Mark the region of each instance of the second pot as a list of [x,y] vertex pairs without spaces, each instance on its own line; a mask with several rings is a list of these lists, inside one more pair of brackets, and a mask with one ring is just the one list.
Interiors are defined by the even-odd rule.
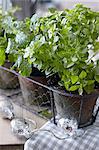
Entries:
[[[18,78],[15,74],[5,70],[4,68],[0,68],[0,88],[3,89],[13,89],[14,87],[14,89],[19,87],[19,83]],[[7,62],[4,64],[4,67],[9,69],[11,65],[11,63]]]
[[[20,88],[21,86],[22,93],[24,100],[25,105],[28,106],[32,105],[43,106],[44,104],[45,103],[49,101],[49,95],[48,90],[43,87],[36,84],[30,81],[26,78],[21,76],[19,76]],[[46,78],[44,77],[39,77],[33,76],[35,77],[31,77],[31,79],[36,81],[38,82],[46,85]]]

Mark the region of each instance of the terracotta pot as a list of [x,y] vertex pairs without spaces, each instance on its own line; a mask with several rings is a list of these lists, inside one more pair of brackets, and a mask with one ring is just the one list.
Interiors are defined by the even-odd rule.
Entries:
[[[40,86],[34,83],[33,83],[26,78],[21,76],[19,76],[20,88],[21,86],[22,93],[24,100],[24,104],[27,105],[33,105],[42,106],[44,103],[45,102],[49,101],[49,95],[48,90],[43,87]],[[34,76],[36,77],[31,77],[31,79],[32,79],[43,84],[44,84],[48,83],[46,82],[46,78],[41,76],[42,77]]]
[[[5,89],[9,89],[18,88],[19,86],[19,84],[18,77],[14,74],[10,72],[3,69],[4,68],[1,69],[0,67],[0,88]],[[10,68],[11,64],[12,63],[7,63],[9,62],[5,63],[4,67],[9,68]]]
[[65,95],[57,94],[59,93],[54,92],[55,105],[56,107],[57,113],[60,117],[67,118],[74,118],[78,121],[79,127],[82,127],[92,124],[93,120],[93,112],[94,106],[99,95],[99,91],[97,91],[89,95],[79,96],[80,95],[69,94],[65,93]]

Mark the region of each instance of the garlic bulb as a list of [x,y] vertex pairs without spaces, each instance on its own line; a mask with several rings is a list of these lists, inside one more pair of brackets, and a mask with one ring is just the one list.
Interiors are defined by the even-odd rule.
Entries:
[[28,119],[20,118],[16,118],[12,120],[11,123],[11,128],[13,133],[20,138],[24,138],[24,137],[28,139],[29,138],[31,137],[33,131],[36,127],[36,123],[33,121]]
[[[5,99],[4,99],[4,97],[3,98],[0,97],[0,115],[2,118],[13,119],[14,118],[14,109],[12,104],[11,101],[5,97]],[[5,100],[6,99],[6,100]]]
[[82,129],[78,129],[78,124],[76,119],[74,119],[62,118],[58,121],[58,125],[57,123],[58,127],[61,127],[66,135],[68,135],[68,137],[73,137],[74,138],[82,136],[84,134],[84,130]]

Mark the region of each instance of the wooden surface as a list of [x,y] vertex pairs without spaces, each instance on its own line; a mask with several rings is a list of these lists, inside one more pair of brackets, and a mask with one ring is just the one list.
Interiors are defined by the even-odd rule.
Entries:
[[[11,146],[16,145],[20,145],[24,144],[25,140],[22,140],[18,138],[12,134],[10,126],[10,122],[9,120],[0,118],[0,146],[7,145],[13,145]],[[17,117],[22,117],[30,119],[34,119],[32,120],[36,121],[37,125],[37,128],[39,128],[46,123],[46,120],[45,120],[34,114],[24,109],[23,109],[19,106],[15,104],[14,103],[15,112]],[[11,147],[10,149],[6,149],[8,150],[12,150]],[[0,150],[4,150],[2,149],[0,149]],[[15,148],[14,150],[16,150]]]
[[5,146],[0,146],[0,150],[24,150],[24,145],[7,145]]
[[17,137],[12,134],[10,126],[10,121],[9,120],[5,120],[1,118],[0,119],[0,145],[11,145],[16,144],[14,145],[19,144],[24,144],[25,141],[23,140],[18,139]]

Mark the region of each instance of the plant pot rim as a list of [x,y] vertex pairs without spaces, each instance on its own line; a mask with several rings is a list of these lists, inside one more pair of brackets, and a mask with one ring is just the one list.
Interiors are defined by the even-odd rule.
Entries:
[[99,96],[99,89],[95,89],[92,93],[88,94],[84,94],[82,95],[70,93],[69,92],[62,89],[56,89],[58,88],[54,86],[53,88],[55,93],[57,93],[67,97],[72,97],[79,98],[83,98],[91,96],[97,96],[95,95]]

